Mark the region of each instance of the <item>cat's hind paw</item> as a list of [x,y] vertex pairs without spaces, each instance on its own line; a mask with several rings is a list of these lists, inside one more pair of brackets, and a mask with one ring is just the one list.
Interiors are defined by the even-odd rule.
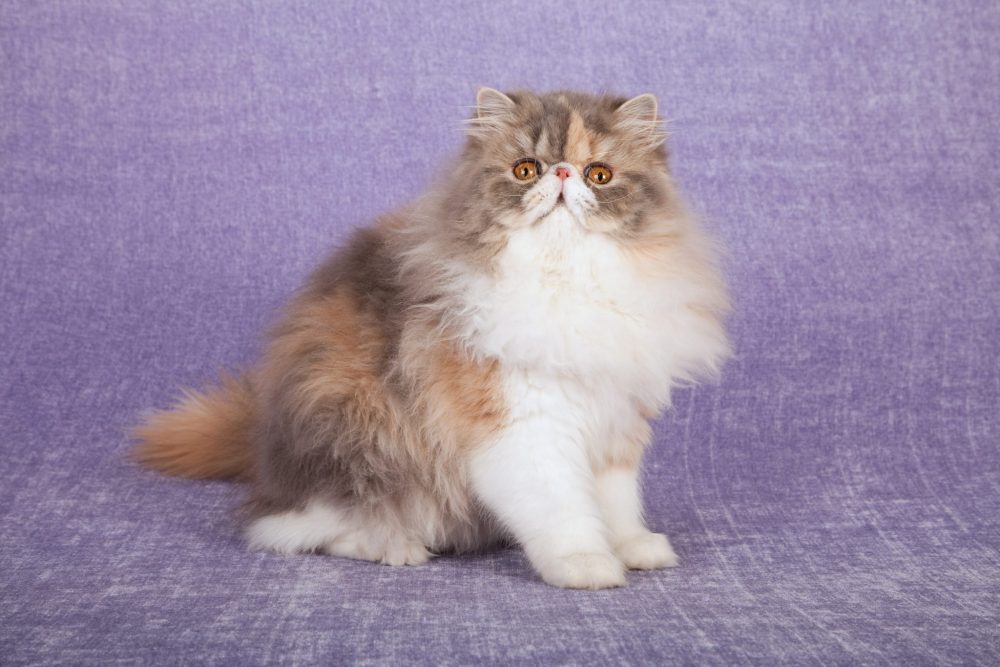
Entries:
[[381,563],[392,566],[411,565],[419,565],[428,562],[431,557],[431,555],[422,543],[416,541],[403,540],[387,545],[380,561]]
[[387,541],[376,539],[365,531],[357,531],[341,536],[327,544],[324,550],[330,555],[377,562],[392,566],[419,565],[427,562],[431,556],[427,549],[420,542],[400,537],[391,538]]

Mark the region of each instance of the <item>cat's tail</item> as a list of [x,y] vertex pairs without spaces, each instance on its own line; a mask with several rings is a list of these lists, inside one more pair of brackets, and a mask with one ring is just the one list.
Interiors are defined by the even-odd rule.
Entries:
[[253,478],[255,463],[252,436],[255,425],[253,388],[248,378],[223,376],[219,386],[205,392],[186,391],[183,399],[172,409],[154,412],[131,432],[139,444],[132,452],[132,458],[140,464],[170,475],[192,478],[249,480]]

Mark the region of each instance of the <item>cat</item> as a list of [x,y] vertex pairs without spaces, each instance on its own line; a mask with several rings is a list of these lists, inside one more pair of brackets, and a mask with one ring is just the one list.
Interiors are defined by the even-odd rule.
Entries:
[[649,531],[644,521],[639,480],[640,460],[651,438],[650,421],[668,405],[671,388],[716,375],[730,351],[724,324],[729,301],[712,242],[687,211],[669,174],[665,131],[652,93],[627,98],[574,92],[505,92],[481,88],[462,152],[436,185],[415,202],[354,233],[350,240],[312,275],[272,333],[260,364],[241,377],[224,377],[217,388],[188,394],[173,410],[154,412],[135,430],[137,460],[164,473],[200,478],[238,478],[251,483],[245,535],[251,547],[285,553],[317,552],[396,565],[422,564],[433,554],[474,551],[515,541],[543,580],[558,587],[596,589],[626,585],[625,570],[671,567],[679,561],[665,535]]

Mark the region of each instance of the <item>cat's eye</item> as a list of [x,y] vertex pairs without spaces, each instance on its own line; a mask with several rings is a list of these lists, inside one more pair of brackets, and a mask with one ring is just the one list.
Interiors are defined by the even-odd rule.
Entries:
[[606,164],[596,162],[587,166],[584,171],[584,176],[589,179],[592,183],[599,185],[604,185],[611,181],[613,175],[611,170]]
[[518,161],[513,167],[513,174],[518,180],[527,181],[536,178],[539,174],[540,170],[540,166],[537,160],[531,158],[527,158]]

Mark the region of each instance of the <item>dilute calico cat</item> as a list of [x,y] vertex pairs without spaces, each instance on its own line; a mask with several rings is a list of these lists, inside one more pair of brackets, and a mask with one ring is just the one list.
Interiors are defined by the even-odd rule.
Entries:
[[486,88],[479,90],[464,149],[432,189],[407,206],[354,233],[349,242],[320,267],[288,307],[257,367],[204,393],[190,392],[173,410],[153,413],[136,431],[138,460],[163,472],[190,477],[244,479],[252,486],[245,533],[251,547],[284,553],[317,552],[396,565],[420,565],[433,554],[478,550],[511,541],[520,545],[543,580],[556,586],[593,589],[625,585],[625,570],[676,566],[678,560],[665,535],[649,531],[644,521],[639,482],[640,461],[652,435],[649,423],[669,402],[671,387],[715,374],[729,351],[722,320],[729,304],[711,243],[686,210],[669,175],[665,136],[653,94],[628,99],[571,92],[506,94]]

